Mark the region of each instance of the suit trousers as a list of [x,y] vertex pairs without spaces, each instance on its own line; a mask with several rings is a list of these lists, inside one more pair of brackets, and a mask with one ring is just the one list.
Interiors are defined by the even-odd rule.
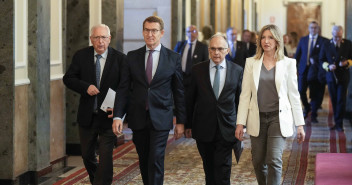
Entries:
[[334,119],[336,127],[343,128],[343,120],[345,112],[346,103],[347,89],[347,85],[341,84],[334,82],[328,82],[328,89],[330,96],[330,97],[332,104],[334,116]]
[[225,141],[218,127],[217,129],[214,140],[210,142],[203,142],[196,140],[198,150],[202,158],[205,175],[206,185],[230,185],[230,180],[232,160],[232,150],[234,142]]
[[323,98],[325,90],[325,86],[318,81],[320,80],[311,80],[313,81],[308,81],[309,89],[310,91],[309,96],[311,100],[310,102],[311,108],[311,116],[312,118],[316,118],[317,116],[317,112],[319,108],[321,105]]
[[309,67],[307,65],[307,68],[303,74],[299,74],[298,79],[298,92],[299,90],[301,100],[305,110],[307,114],[311,109],[310,104],[308,102],[307,92],[308,86],[308,81],[307,76]]
[[252,155],[252,162],[256,175],[257,180],[259,185],[279,185],[281,181],[282,167],[282,157],[283,151],[285,144],[285,137],[283,137],[280,130],[279,115],[278,110],[273,112],[260,112],[260,129],[258,137],[250,137],[251,141]]
[[[91,127],[79,127],[79,132],[81,147],[83,161],[89,175],[90,181],[93,185],[109,185],[112,183],[113,173],[113,161],[112,156],[114,144],[117,138],[112,131],[112,129],[103,129],[92,125],[98,125],[99,121],[96,118],[96,116],[93,116]],[[99,149],[98,147],[99,155],[99,163],[97,162],[96,153],[96,148],[99,141]]]
[[164,165],[165,151],[167,143],[168,136],[169,134],[169,130],[156,130],[152,125],[149,112],[147,112],[146,119],[148,127],[144,129],[138,130],[133,129],[133,143],[135,144],[136,148],[139,158],[139,165],[144,185],[162,185],[164,177]]

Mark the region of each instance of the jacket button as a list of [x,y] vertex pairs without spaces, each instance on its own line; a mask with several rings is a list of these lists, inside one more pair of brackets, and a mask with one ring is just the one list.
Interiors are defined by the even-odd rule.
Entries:
[[282,112],[282,110],[278,111],[281,112]]

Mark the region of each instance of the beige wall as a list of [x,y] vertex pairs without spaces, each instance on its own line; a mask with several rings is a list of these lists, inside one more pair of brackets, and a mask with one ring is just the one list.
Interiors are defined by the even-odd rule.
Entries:
[[15,109],[14,132],[14,175],[15,177],[27,171],[28,169],[28,85],[21,85],[15,87]]
[[65,148],[66,143],[65,120],[64,101],[65,103],[64,90],[64,85],[61,79],[57,80],[51,81],[50,94],[50,160],[51,162],[55,160],[59,159],[65,156],[66,153]]

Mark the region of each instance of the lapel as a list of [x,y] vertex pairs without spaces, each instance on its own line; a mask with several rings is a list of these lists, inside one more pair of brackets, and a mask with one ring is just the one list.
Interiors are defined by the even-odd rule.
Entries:
[[87,69],[88,74],[91,74],[92,82],[96,83],[95,84],[95,86],[97,86],[96,77],[95,63],[94,60],[95,56],[94,55],[94,49],[91,45],[88,55],[87,53],[88,60],[88,64],[86,69]]
[[[330,47],[329,45],[331,51],[333,51],[334,56],[337,56],[337,53],[335,45],[332,39],[330,41],[330,45],[329,43]],[[341,46],[340,47],[341,49]]]
[[104,84],[105,80],[107,77],[111,69],[112,61],[113,63],[112,59],[113,61],[112,56],[112,52],[110,47],[108,47],[108,53],[106,61],[104,67],[101,80],[100,85],[101,88]]
[[183,55],[185,47],[187,44],[187,40],[185,40],[182,44],[181,48],[180,52],[181,50],[181,57]]
[[253,79],[255,84],[256,90],[256,91],[258,90],[259,82],[260,73],[262,65],[263,59],[264,54],[262,54],[261,58],[258,60],[254,60],[253,67],[253,72],[252,70],[253,75]]
[[285,65],[288,63],[283,59],[281,60],[276,62],[275,73],[275,83],[277,91],[278,95],[279,94],[282,80],[284,79],[284,75],[287,70],[285,70]]
[[[217,99],[220,99],[222,94],[223,94],[224,90],[229,84],[231,79],[230,78],[231,68],[230,70],[231,66],[229,65],[231,65],[229,61],[227,60],[225,60],[226,64],[226,73],[224,85],[222,90],[220,94],[219,93],[219,98]],[[215,98],[215,95],[213,92],[214,96]]]
[[206,61],[208,62],[204,62],[204,67],[203,71],[205,76],[205,82],[207,87],[212,93],[214,99],[216,99],[211,83],[210,72],[209,68],[210,66],[210,60]]
[[135,62],[137,71],[137,74],[142,74],[143,80],[144,78],[144,82],[147,86],[148,84],[148,82],[146,74],[146,68],[145,64],[146,65],[145,61],[146,49],[146,45],[143,45],[145,46],[137,50],[136,59],[135,61],[131,61],[131,62]]
[[[160,73],[162,73],[162,70],[166,68],[167,62],[166,63],[168,56],[166,50],[163,46],[162,44],[161,47],[160,52],[158,65],[155,73],[150,84],[151,86],[155,80],[156,81],[160,76]],[[145,76],[146,78],[146,75]]]

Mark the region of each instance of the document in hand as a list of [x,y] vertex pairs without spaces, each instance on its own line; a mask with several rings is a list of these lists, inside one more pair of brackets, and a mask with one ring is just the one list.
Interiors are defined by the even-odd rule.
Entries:
[[116,92],[110,88],[109,89],[103,102],[101,105],[100,109],[104,111],[105,112],[107,112],[107,110],[105,109],[109,108],[113,108],[114,106]]

